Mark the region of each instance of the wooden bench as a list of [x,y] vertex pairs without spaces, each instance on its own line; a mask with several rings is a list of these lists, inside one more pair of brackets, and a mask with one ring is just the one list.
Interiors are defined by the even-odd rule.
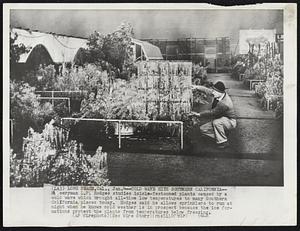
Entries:
[[250,91],[253,90],[253,85],[254,87],[257,83],[262,82],[267,82],[265,80],[252,79],[248,81],[250,82],[249,83],[250,87],[249,85]]
[[239,81],[241,81],[245,78],[245,74],[239,74]]
[[284,97],[281,95],[267,95],[269,96],[265,96],[266,100],[266,109],[269,110],[270,110],[270,103],[272,98],[277,98],[281,99]]

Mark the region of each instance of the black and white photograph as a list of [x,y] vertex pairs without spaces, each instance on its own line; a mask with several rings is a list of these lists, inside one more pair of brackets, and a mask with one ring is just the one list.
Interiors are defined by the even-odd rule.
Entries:
[[283,189],[285,185],[285,155],[295,155],[285,152],[285,135],[286,103],[285,81],[296,82],[296,76],[286,76],[286,42],[284,9],[279,7],[261,8],[189,8],[179,7],[158,9],[153,4],[148,8],[129,8],[123,7],[101,8],[101,4],[97,8],[71,7],[37,8],[28,6],[9,10],[9,29],[4,36],[9,36],[9,75],[3,77],[9,79],[9,131],[9,156],[9,188],[42,188],[46,185],[57,186],[137,186],[200,187],[205,186],[278,187]]
[[283,185],[283,52],[283,10],[201,10],[194,11],[122,10],[107,11],[57,10],[12,10],[10,16],[10,85],[11,187],[37,187],[47,183],[58,185],[187,185],[200,186],[204,185],[247,186]]

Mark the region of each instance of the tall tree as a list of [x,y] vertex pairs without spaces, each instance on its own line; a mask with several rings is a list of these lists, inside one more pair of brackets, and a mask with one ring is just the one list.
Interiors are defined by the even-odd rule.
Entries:
[[132,38],[134,34],[131,24],[127,22],[123,22],[118,28],[117,30],[109,34],[105,35],[100,34],[99,32],[95,32],[89,36],[88,46],[89,62],[93,62],[106,61],[110,63],[114,66],[122,70],[124,66],[131,64],[133,60]]
[[20,58],[21,54],[26,53],[29,51],[29,48],[27,47],[23,44],[16,44],[16,41],[18,37],[18,34],[13,32],[10,29],[10,78],[14,79],[18,77],[18,69],[16,64],[17,64]]

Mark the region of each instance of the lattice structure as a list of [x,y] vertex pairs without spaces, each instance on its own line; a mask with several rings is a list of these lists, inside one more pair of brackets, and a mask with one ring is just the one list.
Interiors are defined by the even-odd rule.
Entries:
[[182,113],[189,113],[191,109],[192,95],[191,85],[192,85],[192,62],[180,62],[158,61],[151,61],[149,62],[140,62],[136,64],[138,68],[138,80],[136,83],[139,92],[145,96],[143,98],[145,105],[146,114],[157,115],[160,117],[169,117],[173,119],[180,118]]
[[[206,65],[209,61],[211,69],[223,69],[230,66],[231,59],[230,44],[230,38],[226,37],[206,38],[195,38],[184,38],[176,40],[156,39],[145,39],[149,42],[159,47],[161,51],[162,55],[165,60],[180,60],[191,61],[194,63],[202,62],[203,65]],[[206,52],[207,48],[213,48],[214,52],[214,59],[210,58]]]

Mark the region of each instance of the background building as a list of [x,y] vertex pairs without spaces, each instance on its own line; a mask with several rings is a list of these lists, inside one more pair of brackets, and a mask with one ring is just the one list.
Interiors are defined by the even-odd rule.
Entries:
[[201,62],[201,65],[208,66],[209,70],[214,71],[225,71],[230,68],[231,63],[230,38],[226,37],[218,37],[216,38],[189,38],[174,40],[168,40],[150,39],[146,40],[152,43],[159,47],[165,60],[186,60],[194,62],[192,63],[197,63]]
[[[59,65],[64,67],[72,64],[81,59],[83,49],[88,48],[87,43],[88,42],[87,38],[66,35],[49,32],[42,32],[37,30],[33,30],[20,28],[11,28],[12,35],[17,34],[16,44],[24,44],[28,48],[28,52],[21,54],[18,64],[20,69],[33,69],[42,65],[46,65],[53,64],[58,69]],[[132,40],[132,45],[134,53],[134,60],[138,61],[141,60],[162,60],[163,57],[158,47],[148,42],[135,39]]]

